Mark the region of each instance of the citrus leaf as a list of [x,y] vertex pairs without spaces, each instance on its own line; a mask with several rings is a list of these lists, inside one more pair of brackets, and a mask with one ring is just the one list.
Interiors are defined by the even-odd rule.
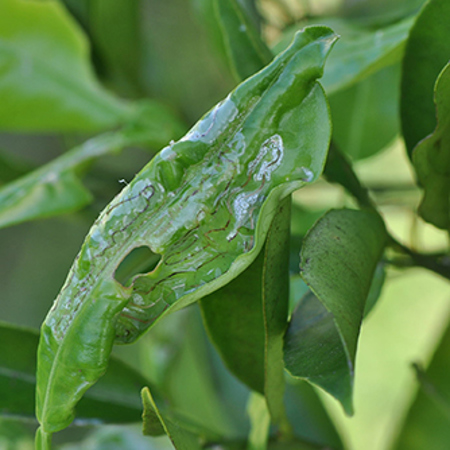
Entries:
[[236,79],[239,82],[258,71],[271,60],[273,56],[270,50],[261,39],[258,31],[248,17],[246,12],[241,5],[238,0],[213,0],[216,15],[218,24],[221,29],[221,34],[229,64]]
[[419,212],[423,219],[439,228],[450,230],[450,207],[449,203],[450,189],[450,172],[449,168],[450,158],[450,65],[446,65],[436,82],[435,97],[438,124],[434,132],[415,147],[412,157],[418,180],[424,192],[419,209]]
[[302,299],[294,312],[285,339],[285,357],[286,367],[293,376],[303,378],[316,384],[338,399],[348,414],[353,414],[352,399],[352,392],[354,373],[354,363],[358,336],[367,297],[375,270],[384,248],[386,237],[384,225],[378,216],[368,212],[348,210],[332,210],[318,221],[305,238],[301,253],[301,275],[311,289]]
[[[41,433],[52,433],[66,427],[73,420],[73,409],[85,391],[105,372],[113,342],[132,342],[167,314],[195,302],[225,285],[248,267],[260,252],[280,201],[321,174],[329,145],[330,129],[328,108],[324,92],[316,80],[322,74],[324,62],[336,38],[329,28],[312,26],[297,34],[292,46],[265,68],[239,86],[224,100],[203,117],[185,137],[162,150],[111,203],[102,213],[91,229],[61,291],[43,325],[38,357],[37,415],[43,427]],[[121,286],[114,278],[115,269],[133,249],[144,245],[163,257],[156,269],[148,274],[137,276],[130,287]]]
[[188,429],[187,425],[161,412],[155,402],[149,389],[145,387],[141,393],[144,409],[143,416],[143,433],[146,435],[158,435],[164,432],[171,440],[176,450],[201,450],[200,437]]
[[[322,83],[328,95],[346,89],[380,70],[401,60],[408,33],[413,24],[413,18],[408,18],[388,26],[376,29],[363,27],[349,20],[337,18],[321,18],[320,23],[330,27],[341,37],[327,61],[327,69],[322,80]],[[282,39],[274,48],[275,53],[286,47],[298,26],[294,26],[286,31]]]
[[417,143],[431,133],[436,125],[435,108],[433,102],[433,90],[437,76],[448,62],[450,53],[450,31],[448,25],[448,17],[450,17],[450,3],[446,0],[431,0],[426,2],[418,16],[408,38],[403,61],[401,88],[401,118],[403,134],[408,152],[410,156]]
[[195,0],[195,6],[199,12],[211,38],[218,52],[227,63],[235,79],[239,82],[255,73],[271,61],[273,55],[260,36],[244,5],[238,0]]
[[398,63],[384,68],[348,88],[337,92],[329,96],[330,105],[333,122],[333,140],[339,148],[351,157],[353,161],[369,157],[384,149],[398,135],[400,128],[398,105],[400,93],[399,89],[400,67]]
[[124,121],[133,110],[130,106],[116,98],[101,87],[94,77],[89,62],[89,49],[85,36],[57,1],[35,2],[20,0],[2,0],[2,13],[0,17],[0,96],[2,100],[0,107],[0,129],[11,131],[63,132],[74,131],[93,131],[109,128]]

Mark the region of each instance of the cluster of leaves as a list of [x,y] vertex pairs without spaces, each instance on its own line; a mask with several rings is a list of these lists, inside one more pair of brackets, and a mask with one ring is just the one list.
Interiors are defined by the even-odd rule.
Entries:
[[[29,133],[61,136],[74,147],[37,168],[5,150],[0,155],[0,228],[61,216],[83,221],[81,236],[99,210],[119,190],[117,179],[132,175],[142,164],[142,157],[132,157],[133,148],[144,149],[146,157],[182,135],[193,121],[241,82],[256,73],[287,48],[296,32],[308,25],[327,25],[341,37],[328,56],[322,81],[331,109],[307,108],[302,123],[315,125],[298,131],[310,145],[305,152],[319,154],[333,124],[330,150],[319,162],[327,182],[341,185],[353,199],[353,208],[316,212],[305,209],[289,196],[282,200],[260,246],[261,251],[225,284],[192,300],[199,303],[164,318],[136,346],[142,354],[134,369],[112,357],[107,371],[76,406],[75,433],[80,441],[87,426],[143,422],[144,435],[167,435],[171,441],[137,437],[135,431],[103,428],[84,440],[78,448],[165,448],[171,444],[177,449],[223,448],[276,449],[343,448],[342,440],[311,383],[335,397],[349,416],[353,413],[353,391],[358,338],[362,322],[376,303],[384,283],[386,265],[419,266],[450,279],[447,250],[434,254],[418,253],[394,238],[388,231],[378,205],[356,175],[351,163],[378,153],[401,133],[423,194],[417,214],[436,228],[449,231],[450,221],[448,160],[450,120],[449,18],[450,6],[445,0],[398,2],[380,9],[368,1],[364,12],[345,7],[333,11],[316,11],[303,1],[201,0],[140,1],[116,0],[53,1],[3,0],[0,21],[0,129],[10,136]],[[16,421],[27,419],[34,426],[38,332],[4,322],[0,328],[0,410],[2,415],[0,443],[14,447],[26,433]],[[450,385],[446,379],[450,331],[446,332],[427,372],[415,365],[421,389],[395,444],[396,449],[445,448],[449,438]],[[156,257],[137,247],[115,270],[115,278],[126,286],[134,275],[152,271]],[[125,149],[119,168],[130,158],[129,174],[107,166]],[[311,89],[311,74],[301,74],[300,89]],[[36,444],[45,448],[51,440],[41,431]],[[54,394],[71,403],[69,383],[67,393]],[[70,430],[61,433],[63,440],[71,440]],[[161,24],[161,17],[181,26]],[[293,108],[284,97],[286,112]]]

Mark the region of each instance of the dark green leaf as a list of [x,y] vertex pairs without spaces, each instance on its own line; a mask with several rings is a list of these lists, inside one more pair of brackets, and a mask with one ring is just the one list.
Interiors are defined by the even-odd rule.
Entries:
[[375,270],[368,295],[366,301],[364,312],[364,318],[367,317],[375,306],[380,296],[386,277],[385,262],[379,262]]
[[312,386],[307,382],[289,377],[285,397],[286,406],[288,417],[292,425],[295,436],[301,440],[321,446],[337,449],[342,449],[342,443],[336,430],[319,397]]
[[367,297],[375,269],[384,248],[386,237],[384,225],[379,217],[372,213],[352,210],[335,210],[328,213],[316,223],[305,238],[301,254],[301,274],[312,291],[302,299],[293,315],[285,340],[285,357],[286,367],[294,376],[306,379],[320,386],[338,399],[348,414],[353,413],[352,400],[352,391],[357,340]]
[[245,11],[238,0],[213,0],[217,21],[217,25],[221,31],[223,43],[230,67],[237,81],[241,81],[246,78],[252,75],[270,62],[273,56],[271,52],[261,39],[258,31],[248,17]]
[[129,105],[125,104],[106,92],[95,79],[89,65],[89,49],[85,37],[58,2],[33,2],[18,0],[2,0],[2,13],[0,17],[0,95],[2,100],[0,107],[0,129],[21,131],[91,131],[109,128],[123,121],[132,111]]
[[397,135],[400,127],[398,110],[400,66],[396,64],[382,69],[361,81],[344,90],[337,92],[329,97],[330,106],[333,120],[333,140],[341,150],[350,155],[354,161],[371,156],[386,147]]
[[270,62],[273,56],[270,50],[262,40],[254,23],[250,18],[243,4],[238,0],[195,0],[194,2],[201,15],[216,46],[219,52],[226,61],[235,79],[239,82],[252,75]]
[[393,449],[398,450],[419,450],[426,449],[446,450],[450,441],[450,390],[449,375],[450,353],[450,327],[448,327],[440,343],[429,367],[425,372],[416,365],[416,370],[420,387],[418,394],[408,413],[406,420],[397,442]]
[[412,156],[419,183],[423,189],[424,193],[419,209],[419,213],[425,220],[442,229],[450,229],[450,206],[449,202],[450,190],[450,94],[450,65],[447,65],[441,73],[436,83],[435,92],[435,99],[438,124],[433,134],[420,142],[414,150]]
[[[14,326],[3,322],[0,326],[0,415],[33,420],[35,415],[36,355],[39,338],[37,331]],[[149,382],[139,374],[120,361],[113,358],[110,365],[110,369],[101,379],[97,385],[87,392],[85,397],[78,405],[75,424],[92,424],[100,422],[120,423],[135,422],[140,421],[141,407],[139,396],[139,390]]]
[[432,132],[436,125],[435,108],[433,102],[433,89],[437,77],[449,59],[450,53],[450,29],[448,25],[448,19],[450,15],[450,2],[446,0],[430,0],[423,7],[412,29],[406,46],[403,64],[401,91],[401,118],[404,137],[407,148],[410,155],[418,142]]
[[78,210],[90,202],[92,198],[91,194],[82,184],[76,171],[81,166],[101,156],[118,152],[124,147],[133,145],[156,146],[164,145],[171,137],[178,136],[182,127],[174,116],[160,104],[152,102],[146,102],[141,105],[136,118],[120,131],[106,133],[95,137],[43,166],[12,182],[0,188],[0,228],[26,221],[53,216]]
[[276,421],[283,419],[284,411],[282,402],[284,387],[282,346],[287,320],[289,292],[288,266],[289,255],[290,196],[282,202],[267,236],[266,242],[259,256],[243,273],[216,292],[204,298],[201,302],[202,312],[208,332],[230,370],[240,379],[252,389],[266,396],[272,418]]
[[182,422],[173,418],[168,415],[161,412],[157,406],[148,388],[144,388],[141,393],[144,409],[143,416],[143,431],[145,435],[159,435],[162,431],[168,435],[176,450],[202,450],[199,436],[189,430],[189,426]]
[[89,0],[89,34],[93,42],[95,56],[99,59],[97,63],[101,77],[108,84],[112,84],[121,94],[129,96],[138,96],[142,91],[142,81],[140,77],[140,70],[142,55],[142,51],[140,27],[141,2],[125,0]]

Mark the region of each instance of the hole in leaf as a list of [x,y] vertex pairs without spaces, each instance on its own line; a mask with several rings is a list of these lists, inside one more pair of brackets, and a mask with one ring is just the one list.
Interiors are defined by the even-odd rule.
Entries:
[[115,271],[114,278],[124,286],[129,286],[132,280],[136,275],[148,273],[154,270],[160,261],[161,259],[161,255],[153,253],[148,247],[142,246],[134,249],[125,257]]

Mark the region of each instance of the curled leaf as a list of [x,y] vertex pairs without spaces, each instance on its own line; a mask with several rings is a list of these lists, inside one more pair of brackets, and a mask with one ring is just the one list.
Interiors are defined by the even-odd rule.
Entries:
[[[187,306],[231,281],[251,264],[260,252],[280,201],[295,190],[316,179],[322,171],[330,138],[330,125],[325,94],[316,79],[322,75],[324,61],[336,38],[327,27],[311,27],[298,34],[289,48],[264,69],[240,85],[224,100],[203,117],[185,137],[162,150],[110,204],[102,213],[91,229],[61,291],[43,325],[38,355],[37,415],[44,433],[51,433],[66,427],[73,419],[73,408],[85,392],[106,370],[109,355],[114,342],[131,342],[168,313]],[[148,246],[154,254],[161,254],[161,261],[151,273],[137,276],[130,286],[124,287],[114,279],[114,272],[121,262],[135,247]]]

